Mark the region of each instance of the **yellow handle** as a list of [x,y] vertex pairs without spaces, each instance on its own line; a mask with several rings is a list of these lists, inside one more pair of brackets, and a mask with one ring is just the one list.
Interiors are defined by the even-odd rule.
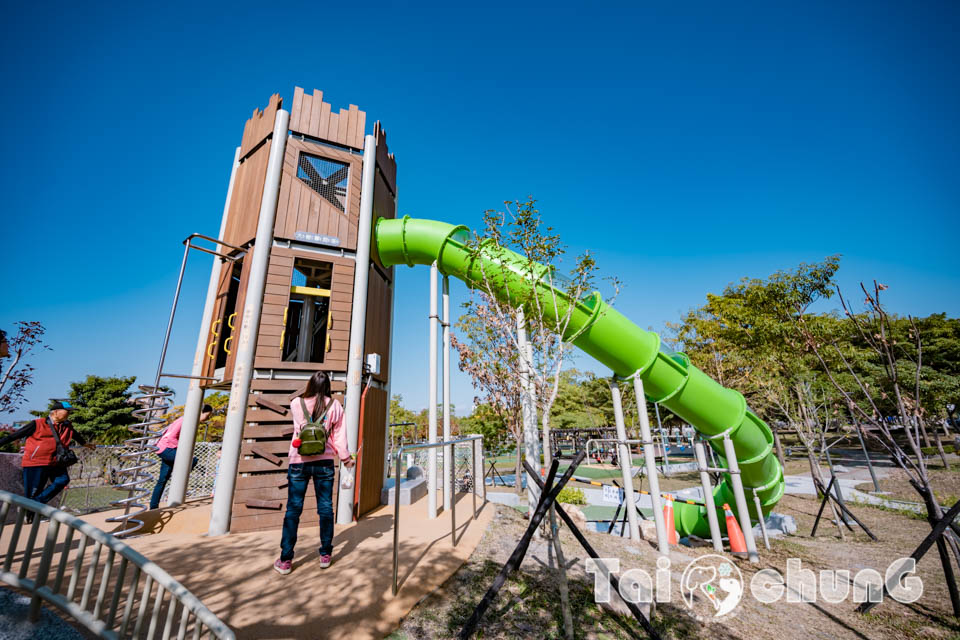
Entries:
[[237,314],[234,311],[228,318],[227,324],[231,330],[231,334],[224,342],[224,350],[227,354],[231,354],[232,350],[228,346],[234,338],[232,331],[234,327],[233,321]]
[[285,333],[288,313],[289,307],[286,307],[284,311],[283,318],[283,329],[281,333],[280,347],[281,351],[281,356],[282,358],[283,347],[285,340]]
[[[215,359],[215,352],[219,341],[219,333],[215,327],[218,327],[222,320],[218,318],[214,321],[210,331],[214,338],[208,346],[207,351],[208,358]],[[211,353],[212,350],[214,353]]]

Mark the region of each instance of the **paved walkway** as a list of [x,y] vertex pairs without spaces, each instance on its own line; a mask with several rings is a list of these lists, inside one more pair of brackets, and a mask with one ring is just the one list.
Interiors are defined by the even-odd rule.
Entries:
[[14,591],[5,587],[0,587],[0,638],[7,640],[86,640],[84,635],[46,607],[42,607],[40,618],[35,624],[28,620],[30,597]]

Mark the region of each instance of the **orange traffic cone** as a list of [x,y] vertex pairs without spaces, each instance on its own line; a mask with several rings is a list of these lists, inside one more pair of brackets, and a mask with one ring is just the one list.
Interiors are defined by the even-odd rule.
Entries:
[[733,514],[729,504],[724,503],[723,507],[731,553],[738,553],[747,554],[747,549],[744,536],[736,518]]
[[665,497],[664,514],[665,523],[667,530],[668,543],[672,545],[678,544],[678,540],[675,525],[673,503],[674,497],[668,493]]

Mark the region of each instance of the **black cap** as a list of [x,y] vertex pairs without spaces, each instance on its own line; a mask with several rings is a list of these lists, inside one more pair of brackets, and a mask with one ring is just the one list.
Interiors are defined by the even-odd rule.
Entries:
[[69,411],[73,411],[76,409],[67,401],[57,401],[52,403],[50,410],[51,411],[57,410],[61,409]]

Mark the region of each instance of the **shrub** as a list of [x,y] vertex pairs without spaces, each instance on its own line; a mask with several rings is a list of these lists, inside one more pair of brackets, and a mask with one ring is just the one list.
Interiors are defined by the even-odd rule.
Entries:
[[581,505],[587,504],[583,490],[578,488],[566,487],[562,489],[557,498],[558,502],[566,504]]

